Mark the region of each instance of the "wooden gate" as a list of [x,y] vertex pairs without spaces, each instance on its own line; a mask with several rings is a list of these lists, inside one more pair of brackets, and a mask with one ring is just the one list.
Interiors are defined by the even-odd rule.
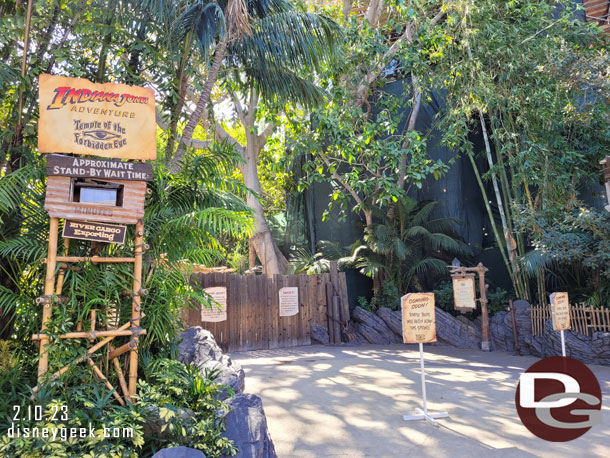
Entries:
[[[204,288],[221,286],[227,288],[227,320],[219,322],[203,322],[201,314],[201,305],[185,310],[183,318],[187,327],[198,326],[211,331],[223,351],[241,351],[290,347],[311,344],[310,328],[313,323],[328,329],[329,322],[340,322],[339,317],[329,317],[328,297],[332,301],[332,295],[327,294],[327,285],[331,285],[331,274],[307,275],[276,275],[272,277],[261,275],[242,275],[226,273],[193,274],[192,281],[197,282]],[[284,287],[298,287],[298,313],[293,316],[280,316],[279,299],[279,290]],[[333,274],[335,296],[347,309],[347,293],[345,273],[340,272],[336,278]]]

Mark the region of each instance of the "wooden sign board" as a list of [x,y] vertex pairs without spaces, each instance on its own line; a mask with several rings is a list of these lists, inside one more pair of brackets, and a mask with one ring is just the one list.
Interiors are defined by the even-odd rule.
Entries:
[[47,175],[52,176],[65,176],[81,178],[114,179],[133,181],[152,181],[152,165],[147,163],[142,163],[108,159],[73,157],[53,154],[47,157]]
[[96,223],[80,221],[66,220],[64,224],[62,235],[64,238],[68,238],[94,241],[110,243],[123,244],[125,240],[126,232],[126,226],[106,224],[97,222]]
[[129,159],[156,160],[156,124],[155,97],[153,89],[119,84],[97,84],[84,79],[43,74],[39,75],[39,99],[38,150],[44,153],[70,153]]
[[202,307],[201,312],[201,322],[221,322],[227,320],[227,287],[208,287],[203,290],[213,298],[220,306],[214,304],[210,310],[206,307]]
[[475,279],[473,274],[460,277],[453,277],[454,305],[456,309],[476,309]]
[[558,292],[551,294],[552,314],[552,321],[554,329],[558,331],[567,330],[571,329],[570,314],[570,306],[568,294],[567,292]]
[[298,287],[284,287],[279,290],[279,308],[280,316],[293,316],[299,313],[298,293]]
[[434,293],[411,293],[402,297],[402,316],[403,338],[403,343],[425,343],[436,342],[435,302]]
[[136,224],[138,220],[143,218],[146,193],[146,183],[138,181],[114,180],[97,180],[85,178],[73,178],[65,176],[49,176],[47,182],[47,189],[44,207],[51,217],[62,218],[83,221],[105,222],[120,224]]

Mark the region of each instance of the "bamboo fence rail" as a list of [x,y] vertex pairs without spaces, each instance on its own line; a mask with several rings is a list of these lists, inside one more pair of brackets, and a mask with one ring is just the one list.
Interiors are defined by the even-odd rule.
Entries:
[[[610,308],[598,308],[588,307],[583,304],[571,305],[570,312],[571,329],[579,333],[589,336],[596,331],[610,332]],[[544,329],[546,321],[551,318],[551,311],[549,306],[533,306],[530,308],[531,314],[532,334],[535,336],[540,336],[544,334]]]

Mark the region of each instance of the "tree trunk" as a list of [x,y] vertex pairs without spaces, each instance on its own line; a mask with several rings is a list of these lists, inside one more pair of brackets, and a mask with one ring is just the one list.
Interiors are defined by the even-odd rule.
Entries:
[[273,240],[269,226],[265,218],[263,207],[258,197],[261,193],[261,187],[257,172],[257,164],[258,154],[260,150],[255,143],[250,140],[253,135],[248,134],[248,143],[245,150],[245,163],[240,164],[240,170],[243,176],[245,186],[254,191],[256,195],[249,193],[247,197],[247,205],[252,208],[255,220],[255,229],[250,241],[263,265],[263,273],[269,276],[276,274],[282,274],[286,272],[288,264],[287,260],[279,250]]
[[176,174],[180,169],[180,165],[184,157],[185,147],[191,140],[195,129],[208,105],[213,87],[217,79],[218,73],[228,45],[228,38],[230,34],[230,29],[219,45],[216,51],[213,64],[210,70],[201,95],[194,111],[191,115],[182,135],[182,139],[174,156],[170,170],[171,173]]

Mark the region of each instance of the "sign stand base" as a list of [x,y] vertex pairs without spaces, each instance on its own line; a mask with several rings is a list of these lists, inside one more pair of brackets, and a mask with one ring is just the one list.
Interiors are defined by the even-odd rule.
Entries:
[[423,403],[424,409],[416,408],[417,414],[407,415],[403,415],[403,421],[422,420],[426,420],[434,426],[438,426],[438,422],[435,421],[435,419],[440,418],[444,418],[449,416],[448,412],[429,413],[427,410],[427,403],[425,381],[424,361],[423,352],[423,344],[419,342],[420,358],[421,380],[422,387]]

